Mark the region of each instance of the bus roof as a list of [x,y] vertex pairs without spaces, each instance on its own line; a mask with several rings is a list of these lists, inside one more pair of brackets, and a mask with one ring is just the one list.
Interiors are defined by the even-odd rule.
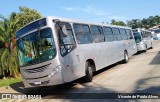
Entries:
[[53,16],[45,16],[47,17],[43,17],[34,21],[32,21],[32,22],[27,24],[19,29],[16,33],[18,32],[29,25],[35,22],[46,18],[46,20],[50,19],[54,20],[52,19],[57,19],[61,21],[73,23],[78,23],[85,24],[96,25],[103,26],[116,27],[120,28],[131,29],[130,27],[124,26],[119,26],[108,24],[99,23],[95,23],[91,22],[78,20],[65,18]]
[[94,25],[107,26],[114,27],[125,28],[132,29],[130,27],[126,26],[119,26],[108,24],[99,23],[95,23],[87,21],[78,20],[74,19],[62,18],[63,17],[50,16],[46,16],[52,19],[59,19],[61,21],[73,23],[77,23],[86,24]]

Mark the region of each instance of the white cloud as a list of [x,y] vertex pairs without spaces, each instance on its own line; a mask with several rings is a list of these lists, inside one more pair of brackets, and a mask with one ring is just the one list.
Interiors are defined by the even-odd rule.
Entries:
[[63,9],[67,11],[78,11],[81,10],[77,7],[60,7]]
[[67,11],[77,11],[84,12],[89,14],[93,14],[97,16],[104,16],[105,14],[106,13],[102,10],[96,8],[92,6],[88,6],[84,8],[74,7],[60,7],[63,9]]
[[104,11],[91,6],[88,6],[85,8],[81,10],[87,13],[92,14],[99,16],[103,16],[106,15]]
[[104,10],[100,9],[95,8],[97,7],[92,6],[88,6],[83,8],[77,7],[61,7],[61,9],[71,12],[83,12],[89,14],[96,15],[92,18],[90,18],[90,20],[93,19],[97,19],[97,18],[105,20],[109,19],[107,20],[112,20],[113,19],[119,21],[125,21],[128,19],[126,18],[121,16],[117,16],[112,14],[107,14]]
[[117,16],[108,15],[108,17],[106,14],[106,18],[111,19],[118,20],[122,20],[123,21],[127,19],[125,17]]

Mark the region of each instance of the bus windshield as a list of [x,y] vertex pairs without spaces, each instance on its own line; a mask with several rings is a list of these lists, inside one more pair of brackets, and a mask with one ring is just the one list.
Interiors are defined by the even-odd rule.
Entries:
[[140,43],[141,41],[141,36],[139,32],[135,32],[133,33],[134,35],[135,41],[136,43]]
[[56,55],[56,51],[54,42],[52,34],[51,28],[44,28],[46,29],[42,29],[34,32],[23,37],[18,39],[17,42],[17,47],[19,56],[19,60],[20,66],[26,66],[36,64],[53,59]]

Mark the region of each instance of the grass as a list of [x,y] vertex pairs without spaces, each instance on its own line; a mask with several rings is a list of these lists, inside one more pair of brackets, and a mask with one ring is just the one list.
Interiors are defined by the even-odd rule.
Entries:
[[0,79],[0,87],[8,86],[14,83],[21,82],[22,80],[22,78],[20,77],[18,78],[10,78],[4,79]]

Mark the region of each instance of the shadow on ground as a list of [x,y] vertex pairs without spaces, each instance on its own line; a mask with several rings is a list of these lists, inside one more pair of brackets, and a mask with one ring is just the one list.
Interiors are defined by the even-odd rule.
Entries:
[[137,82],[137,86],[135,87],[135,91],[133,92],[138,93],[147,93],[156,94],[160,94],[160,76],[156,77],[150,77],[143,79],[142,79]]
[[160,52],[158,53],[157,54],[150,63],[150,65],[160,64]]

